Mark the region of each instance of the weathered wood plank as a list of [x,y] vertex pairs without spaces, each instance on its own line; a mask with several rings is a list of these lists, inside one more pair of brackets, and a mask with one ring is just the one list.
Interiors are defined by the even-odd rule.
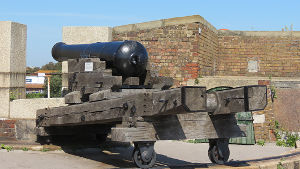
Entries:
[[128,77],[125,79],[123,79],[123,85],[139,85],[139,77]]
[[72,92],[71,92],[66,95],[65,95],[64,99],[65,97],[65,104],[78,104],[83,102],[81,101],[82,95],[80,91],[74,91]]
[[166,90],[150,92],[145,93],[145,97],[142,103],[140,103],[144,105],[144,109],[143,113],[139,113],[139,116],[151,116],[161,114],[165,114],[176,113],[178,112],[174,112],[168,111],[174,109],[177,107],[181,106],[181,90],[180,88],[176,88],[174,89]]
[[248,111],[263,110],[267,104],[266,87],[267,86],[244,86],[246,87],[242,87],[231,89],[209,93],[208,96],[209,98],[209,95],[215,95],[216,97],[216,103],[214,104],[217,104],[216,109],[211,112],[215,115],[220,114],[227,114],[241,112]]
[[[42,114],[45,116],[58,116],[69,115],[75,113],[79,114],[85,112],[95,112],[107,110],[112,109],[118,107],[122,107],[124,103],[133,102],[136,110],[136,116],[143,116],[147,115],[150,116],[165,113],[165,111],[170,110],[181,105],[180,89],[175,89],[164,91],[159,91],[147,92],[150,90],[142,89],[137,92],[133,90],[124,90],[127,92],[116,93],[112,92],[110,97],[107,98],[110,100],[104,100],[96,102],[88,102],[78,105],[74,105],[59,107],[52,108],[42,111],[37,111],[37,116]],[[117,98],[112,98],[114,94]],[[118,97],[118,95],[122,95],[122,97]]]
[[35,133],[39,136],[44,136],[63,135],[79,135],[84,133],[87,134],[87,133],[94,134],[106,134],[110,132],[112,127],[115,125],[99,125],[95,124],[97,125],[89,125],[71,126],[62,126],[42,127],[38,127],[35,129]]
[[131,128],[120,127],[112,128],[111,131],[111,135],[112,141],[126,142],[137,141],[153,141],[157,140],[155,136],[155,131],[153,127],[149,127],[152,125],[148,125],[147,127],[143,127]]
[[103,100],[108,98],[111,92],[109,91],[111,90],[103,90],[92,94],[89,96],[89,100],[90,102],[99,101]]
[[144,85],[148,85],[152,87],[150,88],[159,89],[168,89],[173,86],[173,80],[174,82],[173,78],[167,77],[156,76],[148,75],[145,80]]
[[265,108],[267,104],[267,87],[265,86],[248,86],[247,89],[247,94],[249,99],[248,102],[249,106],[247,111],[256,111],[265,109]]
[[[72,91],[81,91],[83,90],[89,93],[94,92],[96,92],[100,90],[110,89],[113,86],[121,86],[122,84],[122,77],[120,76],[106,76],[100,73],[91,72],[89,73],[78,73],[70,74],[69,81],[69,90]],[[96,90],[91,90],[91,89],[95,89]]]
[[234,116],[230,115],[225,115],[216,117],[211,117],[205,112],[199,112],[197,113],[182,114],[176,115],[172,115],[160,116],[156,118],[145,118],[146,122],[136,122],[136,126],[131,128],[121,127],[112,128],[112,140],[117,141],[123,141],[125,142],[129,141],[162,140],[181,140],[185,139],[220,138],[229,138],[236,137],[245,136],[245,132],[246,128],[243,126],[239,126],[236,124],[236,120]]
[[182,96],[182,103],[184,106],[186,110],[194,112],[205,111],[206,111],[206,104],[207,100],[206,93],[206,87],[194,86],[185,86],[181,88]]
[[40,121],[38,126],[48,127],[49,126],[61,126],[74,125],[95,124],[100,124],[112,122],[119,122],[123,119],[122,118],[126,112],[121,108],[117,108],[113,109],[110,109],[105,111],[95,112],[90,113],[90,112],[75,113],[62,115],[63,116],[54,116],[46,117]]

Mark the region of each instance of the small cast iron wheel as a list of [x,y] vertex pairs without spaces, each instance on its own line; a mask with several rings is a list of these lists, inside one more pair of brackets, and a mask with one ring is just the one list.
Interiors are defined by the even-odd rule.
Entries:
[[154,150],[150,158],[145,161],[142,159],[140,150],[139,148],[135,148],[133,152],[133,160],[137,167],[138,166],[140,168],[149,168],[153,167],[156,161],[156,154]]
[[[209,149],[208,152],[208,156],[211,162],[215,163],[216,164],[224,164],[229,158],[230,152],[228,147],[223,147],[222,149],[220,148],[216,145],[212,145]],[[223,152],[222,150],[223,148]]]

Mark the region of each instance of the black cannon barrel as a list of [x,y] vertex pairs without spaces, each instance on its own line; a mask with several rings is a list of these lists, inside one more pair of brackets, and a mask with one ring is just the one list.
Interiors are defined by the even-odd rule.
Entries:
[[148,59],[148,55],[146,50],[144,46],[140,43],[136,41],[115,41],[113,42],[100,42],[88,44],[84,44],[68,45],[62,42],[57,43],[53,46],[52,50],[52,54],[53,58],[57,61],[67,61],[68,59],[89,58],[100,58],[100,59],[108,62],[111,66],[117,70],[117,74],[127,76],[142,76],[145,72]]

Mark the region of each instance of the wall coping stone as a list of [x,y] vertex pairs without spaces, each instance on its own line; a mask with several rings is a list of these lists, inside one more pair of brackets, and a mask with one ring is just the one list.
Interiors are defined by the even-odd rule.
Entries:
[[270,37],[300,37],[300,31],[243,31],[225,30],[218,30],[218,35],[221,36],[252,36],[257,37],[255,36]]
[[30,99],[17,99],[10,102],[10,114],[9,118],[14,119],[35,119],[36,117],[36,112],[38,109],[42,109],[50,107],[66,106],[64,98],[34,98]]
[[[202,78],[198,78],[199,80],[204,79],[211,78],[216,79],[220,79],[237,80],[270,80],[270,78],[268,77],[251,76],[250,76],[203,76]],[[300,77],[273,77],[272,76],[271,81],[300,81]],[[191,79],[189,80],[193,80],[195,79]]]
[[206,26],[214,32],[217,33],[217,29],[202,17],[199,15],[191,15],[193,16],[178,17],[166,19],[157,20],[153,21],[146,22],[133,24],[124,25],[113,27],[113,31],[116,33],[123,33],[133,31],[145,30],[150,29],[162,27],[167,26],[178,25],[182,24],[195,23],[200,23]]

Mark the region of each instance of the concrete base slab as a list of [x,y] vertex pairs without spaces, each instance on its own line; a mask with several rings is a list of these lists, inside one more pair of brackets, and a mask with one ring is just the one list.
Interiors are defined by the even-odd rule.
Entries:
[[[275,146],[275,144],[268,144],[265,146],[260,146],[256,145],[252,146],[242,145],[230,145],[231,153],[230,161],[224,165],[216,165],[211,163],[207,156],[208,143],[197,144],[187,143],[180,141],[158,141],[155,145],[155,150],[157,153],[157,162],[154,168],[214,168],[218,169],[229,168],[263,169],[276,168],[280,167],[290,169],[299,168],[300,156],[300,149],[287,148]],[[43,168],[47,169],[62,168],[79,168],[83,166],[87,169],[98,168],[135,168],[135,166],[131,160],[132,146],[122,146],[114,143],[110,146],[108,145],[95,148],[88,148],[82,149],[70,148],[48,145],[43,146],[35,145],[24,145],[20,144],[16,145],[12,145],[15,150],[8,153],[4,150],[0,150],[0,159],[6,161],[10,160],[10,163],[3,163],[2,167],[19,169],[24,168]],[[22,151],[23,147],[27,147],[30,151]],[[50,150],[63,150],[61,151],[48,151]],[[20,150],[16,150],[17,145]],[[270,157],[268,153],[273,153]],[[46,161],[41,159],[48,159]]]

